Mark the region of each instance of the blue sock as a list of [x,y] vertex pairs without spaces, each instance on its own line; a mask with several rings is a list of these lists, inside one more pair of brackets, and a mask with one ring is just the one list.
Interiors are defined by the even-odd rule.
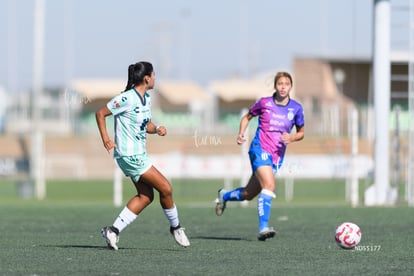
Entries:
[[223,200],[226,201],[243,201],[242,194],[243,187],[238,187],[240,188],[237,188],[224,194],[223,196]]
[[258,207],[259,227],[259,232],[268,228],[269,226],[268,224],[270,216],[272,201],[272,200],[275,196],[273,192],[269,191],[265,190],[267,191],[262,191],[259,195],[258,200],[258,204],[257,209]]

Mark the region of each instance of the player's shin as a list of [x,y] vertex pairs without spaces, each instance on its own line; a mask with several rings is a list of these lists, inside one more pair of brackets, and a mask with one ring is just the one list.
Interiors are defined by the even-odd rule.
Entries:
[[242,187],[238,187],[240,188],[237,188],[224,194],[223,196],[223,200],[226,201],[243,201],[242,192],[244,188]]
[[258,204],[257,209],[258,207],[259,227],[259,231],[262,231],[268,229],[269,227],[268,223],[269,221],[271,211],[272,199],[276,197],[276,196],[273,192],[269,190],[263,189],[259,195],[258,200]]
[[179,224],[178,213],[175,203],[173,207],[174,208],[168,209],[163,209],[163,211],[170,224],[171,227],[177,227]]
[[123,230],[137,218],[137,215],[130,210],[125,206],[124,208],[118,216],[115,221],[113,225],[114,227],[118,229],[119,232],[123,231]]

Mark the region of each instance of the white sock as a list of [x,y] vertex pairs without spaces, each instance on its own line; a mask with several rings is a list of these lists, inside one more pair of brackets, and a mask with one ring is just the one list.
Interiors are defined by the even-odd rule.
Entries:
[[113,225],[115,227],[119,230],[120,233],[122,231],[137,218],[137,215],[131,211],[125,206],[124,208],[118,216],[115,221]]
[[165,215],[169,221],[171,227],[177,227],[179,225],[178,212],[176,207],[174,204],[174,207],[170,209],[163,209]]

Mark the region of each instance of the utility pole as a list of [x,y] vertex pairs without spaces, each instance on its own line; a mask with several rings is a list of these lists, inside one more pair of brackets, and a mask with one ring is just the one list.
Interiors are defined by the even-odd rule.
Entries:
[[40,124],[42,119],[40,101],[43,91],[43,71],[44,49],[44,34],[45,26],[44,22],[45,14],[45,0],[36,0],[34,8],[34,32],[33,55],[33,70],[32,105],[32,143],[30,168],[31,176],[34,182],[36,198],[40,200],[46,198],[46,187],[44,173],[44,138],[42,129]]

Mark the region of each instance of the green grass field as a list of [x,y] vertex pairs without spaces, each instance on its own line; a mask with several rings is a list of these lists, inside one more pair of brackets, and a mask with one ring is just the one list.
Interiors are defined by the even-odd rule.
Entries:
[[[112,223],[122,207],[112,206],[111,181],[48,181],[48,199],[43,201],[18,199],[14,182],[6,181],[0,183],[0,231],[1,235],[0,266],[0,275],[414,275],[413,253],[414,249],[414,209],[402,205],[397,207],[350,208],[344,199],[344,183],[332,181],[304,182],[295,184],[295,196],[291,202],[285,202],[282,184],[278,189],[278,196],[273,205],[271,223],[278,232],[275,238],[264,242],[256,241],[257,230],[256,200],[243,207],[231,201],[223,216],[218,218],[214,212],[214,197],[222,181],[188,180],[173,182],[176,203],[179,209],[180,219],[192,243],[189,248],[182,248],[177,245],[168,231],[169,227],[158,203],[154,202],[121,234],[118,252],[108,250],[99,232],[101,227]],[[333,238],[336,225],[344,221],[353,221],[362,228],[362,241],[355,250],[343,250],[336,245]],[[131,186],[127,181],[124,186],[124,202],[134,193]]]

